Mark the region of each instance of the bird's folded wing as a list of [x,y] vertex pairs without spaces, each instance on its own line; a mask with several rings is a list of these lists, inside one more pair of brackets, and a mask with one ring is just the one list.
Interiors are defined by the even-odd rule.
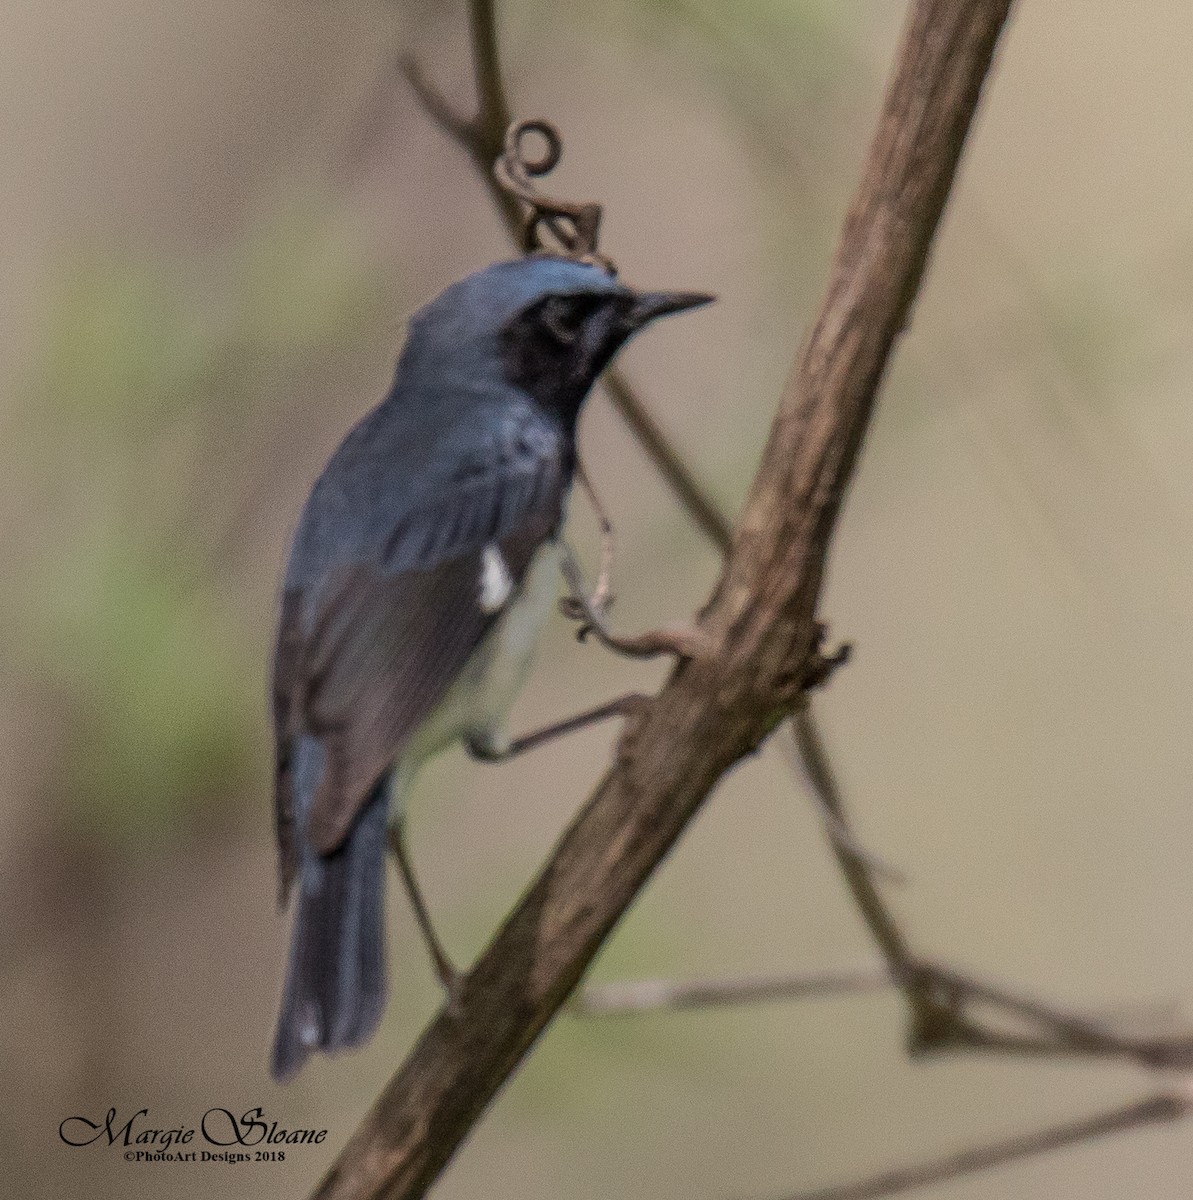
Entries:
[[330,853],[341,844],[368,795],[425,718],[435,709],[497,616],[505,596],[494,597],[492,584],[493,548],[498,549],[512,589],[517,589],[538,547],[557,530],[561,512],[565,468],[557,455],[497,464],[443,491],[437,502],[421,506],[394,527],[374,563],[340,567],[321,590],[318,608],[304,630],[302,593],[290,592],[284,598],[275,656],[274,711],[277,746],[275,809],[283,898],[296,865],[294,811],[290,763],[293,739],[303,731],[318,738],[325,751],[323,776],[303,825],[305,837],[319,853]]

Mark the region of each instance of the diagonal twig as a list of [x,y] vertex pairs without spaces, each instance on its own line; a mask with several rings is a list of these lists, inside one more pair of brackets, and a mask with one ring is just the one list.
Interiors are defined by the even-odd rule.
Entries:
[[1187,1117],[1190,1110],[1190,1097],[1174,1091],[1157,1093],[1142,1100],[1079,1120],[1022,1135],[1018,1135],[914,1165],[883,1172],[864,1180],[843,1185],[824,1187],[789,1195],[785,1200],[875,1200],[959,1178],[1040,1154],[1153,1124],[1172,1122]]

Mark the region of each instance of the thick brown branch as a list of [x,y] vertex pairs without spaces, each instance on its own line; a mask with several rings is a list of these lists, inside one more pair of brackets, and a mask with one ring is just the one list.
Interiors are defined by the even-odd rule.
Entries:
[[915,71],[899,70],[888,91],[864,178],[847,215],[818,318],[786,390],[740,524],[737,543],[710,616],[729,637],[757,624],[757,596],[775,580],[798,581],[786,591],[780,624],[764,640],[779,659],[809,635],[832,530],[894,342],[906,324],[984,75],[967,70],[974,61],[987,61],[1012,0],[973,0],[955,3],[922,1],[913,5],[902,65],[917,59]]
[[725,770],[760,743],[798,700],[806,661],[817,639],[813,617],[830,536],[895,337],[905,322],[1010,0],[916,0],[862,181],[844,229],[820,315],[780,408],[725,574],[700,623],[712,638],[712,653],[677,665],[663,690],[626,727],[612,768],[558,844],[539,876],[461,985],[452,1008],[441,1011],[373,1106],[316,1193],[322,1198],[421,1197],[581,977],[593,956]]

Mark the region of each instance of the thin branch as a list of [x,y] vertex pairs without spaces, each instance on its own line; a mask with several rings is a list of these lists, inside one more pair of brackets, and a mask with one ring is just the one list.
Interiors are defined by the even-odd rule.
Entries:
[[[801,726],[806,730],[806,736],[801,736],[799,725],[792,721],[793,740],[778,739],[778,743],[796,773],[802,773],[819,807],[819,814],[831,844],[866,872],[874,885],[881,881],[904,888],[908,881],[904,872],[878,857],[861,844],[852,827],[843,814],[843,809],[819,731],[810,708],[810,697],[800,713]],[[835,652],[841,656],[848,647]],[[826,781],[833,786],[826,789]],[[816,757],[810,757],[814,749]]]
[[938,994],[939,1014],[947,1014],[936,1040],[942,1048],[952,1042],[975,1048],[1000,1048],[999,1039],[1007,1036],[998,1029],[974,1020],[970,1011],[977,1004],[1008,1015],[1040,1030],[1040,1047],[1054,1052],[1127,1058],[1149,1068],[1187,1071],[1193,1068],[1193,1034],[1186,1031],[1164,1036],[1140,1036],[1111,1025],[1110,1021],[1066,1011],[998,984],[936,964],[924,963],[918,968],[926,981],[923,987]]
[[[832,838],[832,846],[854,901],[888,965],[890,976],[900,981],[912,1013],[910,1044],[913,1053],[960,1047],[1035,1054],[1075,1054],[1130,1058],[1144,1065],[1188,1069],[1193,1063],[1193,1035],[1183,1032],[1173,1036],[1144,1038],[1112,1030],[1109,1023],[1070,1013],[968,974],[921,958],[912,949],[877,884],[872,863],[847,842]],[[826,810],[849,829],[841,793],[820,735],[807,710],[796,713],[793,722],[799,751],[812,785]],[[1017,1037],[974,1018],[971,1010],[978,1004],[1033,1025],[1039,1033],[1031,1037]]]
[[501,71],[501,62],[497,39],[495,8],[493,0],[469,0],[469,25],[478,113],[476,124],[482,145],[491,157],[489,170],[500,151],[511,116]]
[[[918,961],[878,888],[872,868],[864,856],[843,840],[833,838],[831,845],[853,899],[874,940],[887,962],[891,975],[905,981],[914,974]],[[841,792],[820,733],[809,708],[805,707],[794,714],[792,724],[796,746],[810,783],[826,813],[846,830],[851,829]]]
[[418,61],[412,55],[401,55],[398,60],[398,66],[422,107],[435,124],[472,155],[475,154],[476,132],[473,122],[459,114],[426,77]]
[[785,1200],[876,1200],[977,1173],[1015,1161],[1149,1125],[1170,1122],[1188,1117],[1190,1108],[1189,1097],[1177,1093],[1165,1092],[1085,1119],[1009,1138],[918,1164],[881,1173],[863,1181],[800,1192],[789,1196]]
[[675,981],[661,979],[626,981],[584,987],[569,1005],[569,1011],[586,1016],[618,1015],[780,1001],[837,998],[872,993],[889,989],[894,983],[888,971],[879,965],[842,970],[709,980]]
[[612,767],[558,843],[539,875],[459,986],[451,1008],[442,1008],[362,1121],[315,1194],[325,1200],[410,1200],[424,1194],[580,979],[600,947],[726,770],[754,750],[798,706],[819,639],[815,613],[833,530],[896,338],[905,325],[1011,0],[914,0],[859,189],[845,221],[819,316],[779,406],[722,578],[698,618],[711,652],[677,664],[660,692],[627,721]]
[[604,373],[601,380],[605,392],[675,496],[680,506],[714,547],[723,554],[728,551],[732,540],[732,525],[688,468],[650,412],[649,407],[619,369],[613,368]]

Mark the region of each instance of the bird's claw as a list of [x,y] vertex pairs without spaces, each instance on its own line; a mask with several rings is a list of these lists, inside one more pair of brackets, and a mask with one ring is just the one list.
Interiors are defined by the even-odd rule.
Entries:
[[627,657],[645,659],[669,654],[681,659],[689,660],[707,656],[711,650],[711,641],[704,632],[690,625],[669,626],[630,636],[622,636],[612,633],[601,621],[588,621],[577,633],[578,640],[584,640],[592,634],[600,644],[612,651]]
[[583,600],[573,595],[563,596],[558,603],[559,611],[567,619],[581,623],[581,627],[576,636],[578,641],[583,641],[592,628],[590,614],[594,613],[603,618],[611,608],[615,598],[611,590],[598,584],[592,595]]
[[589,597],[577,564],[569,551],[563,557],[563,571],[570,593],[561,604],[562,612],[582,622],[577,632],[577,640],[584,642],[590,635],[608,649],[625,656],[644,659],[669,654],[682,659],[692,659],[707,656],[712,644],[703,632],[691,626],[668,627],[633,636],[624,637],[613,634],[606,623],[605,616],[614,599],[604,578]]

